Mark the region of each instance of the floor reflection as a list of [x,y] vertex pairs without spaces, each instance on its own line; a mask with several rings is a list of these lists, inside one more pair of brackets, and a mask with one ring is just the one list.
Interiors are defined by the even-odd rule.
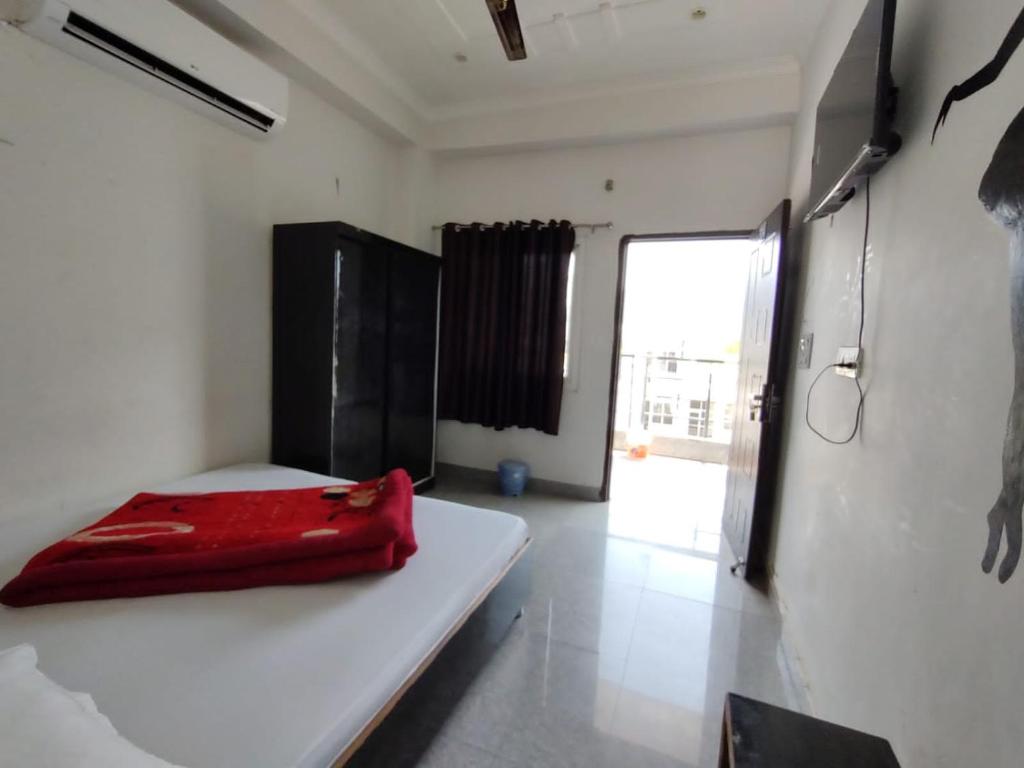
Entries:
[[623,452],[615,452],[612,466],[611,501],[609,507],[608,533],[611,535],[716,557],[720,547],[722,510],[724,503],[727,468],[723,465],[698,462],[653,455],[641,460],[630,460]]
[[671,492],[652,490],[653,484],[630,478],[631,465],[619,462],[613,503],[594,504],[529,494],[515,500],[496,496],[489,485],[441,483],[433,494],[472,505],[502,509],[527,519],[535,540],[530,552],[531,586],[524,619],[517,624],[448,721],[421,765],[524,766],[681,766],[712,768],[717,764],[722,704],[730,690],[796,709],[802,701],[779,652],[780,622],[772,602],[727,571],[731,557],[718,529],[725,470],[713,465],[651,463],[660,471],[678,470]]

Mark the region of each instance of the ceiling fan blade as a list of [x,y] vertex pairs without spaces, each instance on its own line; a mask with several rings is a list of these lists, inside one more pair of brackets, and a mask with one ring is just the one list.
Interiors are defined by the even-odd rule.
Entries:
[[514,0],[485,0],[509,61],[527,59],[525,44]]

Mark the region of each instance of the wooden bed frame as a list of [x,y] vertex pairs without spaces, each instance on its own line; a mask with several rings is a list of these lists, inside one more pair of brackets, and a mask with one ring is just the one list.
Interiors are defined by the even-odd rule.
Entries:
[[[511,569],[516,565],[532,542],[532,538],[527,538],[505,566],[472,601],[455,622],[405,680],[400,687],[331,764],[331,768],[341,768],[349,761],[387,717],[406,693],[419,679],[484,601],[506,577]],[[521,607],[517,617],[523,613]]]

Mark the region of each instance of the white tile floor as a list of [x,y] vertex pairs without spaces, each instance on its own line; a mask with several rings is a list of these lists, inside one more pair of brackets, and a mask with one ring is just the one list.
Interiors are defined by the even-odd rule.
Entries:
[[616,452],[614,456],[611,492],[612,499],[608,511],[608,533],[612,536],[690,551],[694,554],[717,557],[721,539],[721,519],[727,468],[723,465],[702,463],[659,456],[650,456],[642,460],[629,460],[624,453]]
[[728,573],[731,556],[720,538],[720,516],[724,487],[724,467],[674,460],[616,463],[611,504],[577,502],[534,494],[515,499],[501,498],[489,487],[464,483],[439,485],[433,495],[472,505],[500,509],[526,518],[535,541],[527,555],[531,569],[531,590],[524,619],[518,622],[451,715],[420,764],[428,766],[684,766],[711,768],[717,765],[722,706],[726,692],[731,690],[793,708],[800,707],[780,649],[780,620],[771,601]]

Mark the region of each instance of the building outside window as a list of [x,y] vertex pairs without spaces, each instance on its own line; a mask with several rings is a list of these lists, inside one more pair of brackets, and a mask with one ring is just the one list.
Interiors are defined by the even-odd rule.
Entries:
[[675,357],[674,353],[668,352],[659,359],[661,370],[667,373],[676,374],[678,371],[679,358]]
[[624,354],[620,356],[618,398],[615,429],[624,436],[644,431],[661,440],[704,440],[727,445],[731,440],[736,398],[737,366],[733,361],[692,360],[649,354]]
[[734,404],[732,403],[727,403],[724,407],[722,426],[724,431],[731,432],[733,428]]
[[707,438],[712,437],[713,431],[710,426],[713,418],[714,404],[706,400],[690,400],[689,405],[688,428],[688,435],[694,437],[700,437]]

